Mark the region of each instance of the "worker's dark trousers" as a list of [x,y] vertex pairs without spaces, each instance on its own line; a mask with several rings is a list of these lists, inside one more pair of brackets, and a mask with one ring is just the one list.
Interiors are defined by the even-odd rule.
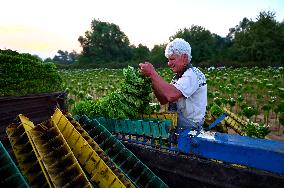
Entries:
[[202,126],[204,122],[204,118],[201,122],[193,122],[192,120],[188,119],[183,116],[182,112],[177,111],[179,112],[177,112],[178,114],[177,131],[177,133],[179,133],[184,130],[187,129],[201,131],[203,129]]

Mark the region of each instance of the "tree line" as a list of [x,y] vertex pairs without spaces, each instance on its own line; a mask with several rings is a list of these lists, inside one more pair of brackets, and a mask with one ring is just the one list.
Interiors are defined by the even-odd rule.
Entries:
[[[170,41],[176,38],[182,38],[189,42],[192,48],[192,63],[196,66],[206,67],[213,66],[253,67],[254,66],[264,67],[271,66],[283,66],[284,58],[284,20],[278,23],[275,18],[275,12],[263,11],[258,14],[255,21],[244,17],[235,27],[230,28],[226,37],[222,37],[208,30],[201,26],[196,25],[192,25],[188,28],[179,29],[175,34],[169,37]],[[91,23],[91,30],[85,32],[85,35],[78,38],[82,48],[80,53],[58,50],[58,54],[51,59],[50,57],[44,61],[52,61],[63,67],[100,67],[119,68],[129,64],[136,65],[147,60],[154,64],[155,66],[160,67],[166,66],[166,59],[164,55],[166,44],[157,44],[150,50],[147,46],[140,44],[137,46],[131,45],[128,38],[124,32],[120,30],[119,26],[113,23],[103,22],[94,18]]]

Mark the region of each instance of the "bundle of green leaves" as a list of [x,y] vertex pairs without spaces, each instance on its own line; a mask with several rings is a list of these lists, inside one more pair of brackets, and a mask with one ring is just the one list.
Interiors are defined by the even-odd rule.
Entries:
[[268,126],[263,123],[257,124],[259,123],[255,123],[251,121],[249,121],[243,128],[243,135],[250,136],[248,137],[261,138],[265,138],[265,136],[269,134],[271,131],[269,130],[269,126]]
[[123,69],[124,80],[120,84],[117,90],[97,100],[87,100],[76,103],[73,113],[77,115],[100,116],[111,118],[115,118],[124,119],[128,118],[133,119],[138,117],[142,114],[149,114],[153,112],[155,108],[150,105],[151,99],[150,94],[152,91],[151,84],[151,80],[140,73],[140,71],[130,66],[127,68]]
[[217,117],[223,114],[223,111],[220,107],[220,106],[215,103],[213,103],[213,104],[210,108],[210,110],[209,110],[211,114]]

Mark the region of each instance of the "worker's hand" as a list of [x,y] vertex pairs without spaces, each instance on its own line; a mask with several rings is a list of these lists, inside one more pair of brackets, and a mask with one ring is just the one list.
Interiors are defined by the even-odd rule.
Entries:
[[143,74],[146,76],[150,77],[158,73],[156,72],[154,67],[151,63],[147,62],[144,63],[141,63],[139,64],[140,70],[142,73]]

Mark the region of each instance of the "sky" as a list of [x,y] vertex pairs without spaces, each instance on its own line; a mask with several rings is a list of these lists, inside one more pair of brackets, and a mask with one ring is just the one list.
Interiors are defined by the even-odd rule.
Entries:
[[39,56],[44,59],[48,57],[53,58],[59,49],[70,52],[74,50],[79,53],[82,50],[78,41],[79,36],[84,36],[86,31],[90,31],[91,21],[95,19],[106,22],[113,23],[119,26],[120,30],[129,38],[131,44],[135,45],[142,44],[152,49],[155,44],[164,44],[169,42],[169,37],[173,35],[180,29],[189,28],[193,25],[199,25],[210,31],[224,37],[228,34],[229,28],[235,27],[245,16],[249,19],[255,20],[260,11],[272,11],[276,13],[276,20],[281,23],[284,19],[284,0],[0,0],[0,49],[10,49],[15,50],[21,53],[29,53]]

